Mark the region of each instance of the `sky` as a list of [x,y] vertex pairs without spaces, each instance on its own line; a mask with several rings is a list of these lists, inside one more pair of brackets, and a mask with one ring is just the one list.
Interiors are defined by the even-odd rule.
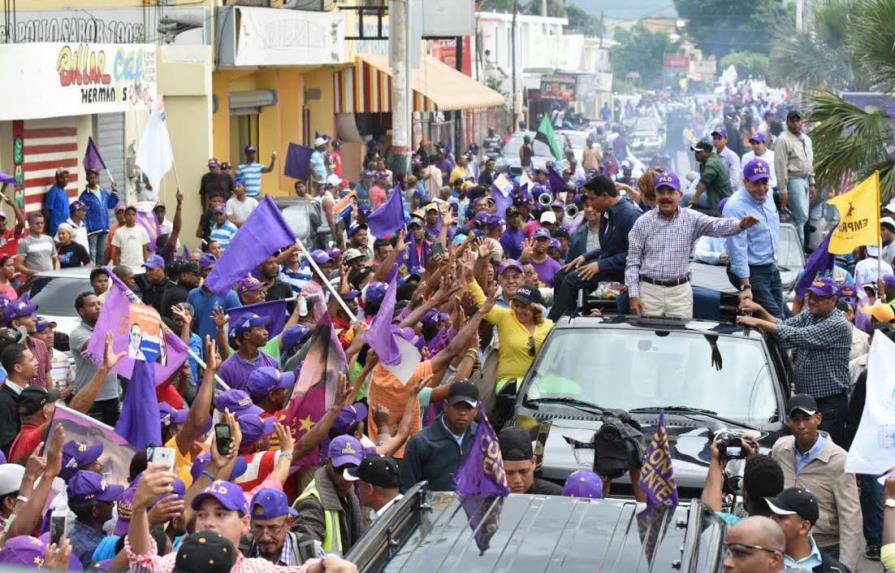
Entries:
[[574,4],[597,15],[603,10],[606,18],[628,20],[635,20],[645,17],[653,17],[657,16],[670,17],[676,16],[672,0],[567,0],[567,4]]

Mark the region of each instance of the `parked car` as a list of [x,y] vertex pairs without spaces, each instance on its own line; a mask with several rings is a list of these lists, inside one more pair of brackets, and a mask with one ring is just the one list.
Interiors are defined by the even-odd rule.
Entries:
[[700,494],[710,461],[708,446],[718,432],[754,433],[763,447],[769,447],[784,432],[784,406],[789,393],[789,361],[774,340],[758,331],[724,323],[700,320],[654,319],[629,316],[564,318],[557,323],[522,382],[514,407],[514,423],[528,429],[543,448],[540,476],[561,484],[572,471],[594,467],[593,437],[602,425],[601,418],[608,409],[622,409],[643,427],[644,450],[655,429],[660,409],[665,411],[676,479],[683,496]]
[[365,533],[345,557],[363,573],[437,571],[462,571],[466,573],[483,573],[492,571],[586,573],[597,571],[627,573],[678,571],[714,573],[721,570],[724,523],[696,499],[680,503],[666,520],[655,520],[650,531],[648,520],[641,519],[643,506],[629,499],[598,499],[520,494],[490,498],[472,497],[462,498],[451,492],[429,492],[425,481],[415,486]]
[[74,306],[75,299],[81,292],[92,291],[89,279],[89,275],[93,267],[77,267],[41,272],[33,277],[29,291],[31,300],[38,305],[38,314],[49,320],[57,323],[57,332],[68,335],[73,331],[80,321]]
[[665,148],[665,128],[653,117],[644,116],[636,118],[629,128],[628,134],[629,144],[629,150],[634,153],[643,158],[650,159],[660,151]]

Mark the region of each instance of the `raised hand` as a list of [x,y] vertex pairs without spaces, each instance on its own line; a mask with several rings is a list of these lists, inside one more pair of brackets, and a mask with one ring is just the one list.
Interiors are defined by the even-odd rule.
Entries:
[[221,306],[216,306],[212,312],[211,316],[215,323],[218,329],[220,329],[226,326],[229,320],[229,317]]
[[288,428],[278,422],[274,427],[280,450],[284,452],[290,452],[294,451],[295,445],[295,441]]
[[183,514],[184,508],[184,500],[179,498],[176,494],[171,494],[158,502],[152,506],[148,513],[148,517],[151,527],[165,523]]
[[154,500],[160,496],[168,494],[173,491],[173,484],[176,479],[176,475],[165,466],[149,464],[141,477],[134,499],[133,506],[135,510],[140,509],[146,509]]
[[115,368],[119,361],[126,356],[126,352],[115,353],[113,349],[113,336],[112,332],[107,332],[104,348],[104,355],[103,366],[106,370],[110,371]]
[[206,368],[212,372],[216,372],[220,366],[221,362],[221,358],[217,350],[217,345],[214,339],[210,336],[206,336],[205,347],[205,354]]

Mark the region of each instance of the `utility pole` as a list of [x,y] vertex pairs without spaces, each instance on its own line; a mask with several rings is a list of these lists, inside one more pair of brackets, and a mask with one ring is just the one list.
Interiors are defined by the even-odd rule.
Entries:
[[393,169],[394,173],[409,173],[411,150],[412,128],[412,105],[413,97],[411,85],[411,44],[412,40],[411,23],[411,0],[389,0],[390,23],[389,40],[389,57],[393,80],[392,139]]
[[[463,144],[464,142],[462,121],[464,112],[463,110],[456,110],[454,113],[454,142],[455,140],[454,151],[456,157],[464,148]],[[464,53],[463,46],[464,38],[460,36],[455,38],[455,68],[458,72],[463,73],[463,63]]]
[[513,5],[512,21],[511,26],[511,69],[512,101],[512,133],[515,133],[517,126],[518,103],[517,98],[517,68],[516,37],[517,27],[518,5],[518,0],[514,0]]

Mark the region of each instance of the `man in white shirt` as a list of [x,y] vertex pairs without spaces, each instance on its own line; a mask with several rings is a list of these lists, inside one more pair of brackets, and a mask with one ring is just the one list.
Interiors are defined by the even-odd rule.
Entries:
[[86,213],[86,206],[79,199],[70,204],[70,218],[65,222],[73,229],[72,238],[74,242],[83,246],[88,253],[90,253],[87,228],[85,221]]
[[234,196],[227,200],[225,207],[228,219],[240,228],[245,221],[258,205],[257,199],[247,196],[245,182],[238,178],[234,182]]
[[374,521],[381,517],[395,504],[401,500],[402,496],[399,492],[400,483],[398,465],[393,458],[376,454],[365,456],[363,460],[359,466],[346,469],[343,476],[347,481],[358,482],[358,491],[360,500],[363,506],[370,509],[370,520]]
[[757,133],[751,137],[749,141],[753,149],[743,154],[741,162],[743,166],[747,165],[753,158],[760,158],[766,162],[770,168],[769,187],[772,191],[777,188],[777,180],[774,163],[775,159],[774,152],[767,147],[767,136],[763,133]]
[[712,142],[717,154],[726,168],[730,182],[731,190],[735,192],[741,187],[741,178],[742,170],[739,156],[727,146],[728,142],[728,132],[726,128],[722,127],[712,131]]
[[115,232],[112,242],[112,259],[115,265],[125,265],[135,269],[141,267],[148,257],[150,240],[146,229],[141,225],[137,225],[137,209],[133,206],[128,206],[125,211],[125,225]]
[[879,259],[880,254],[878,245],[868,245],[863,248],[865,255],[856,265],[854,271],[855,283],[859,288],[868,284],[872,284],[875,286],[880,276],[895,274],[891,265],[887,262]]

